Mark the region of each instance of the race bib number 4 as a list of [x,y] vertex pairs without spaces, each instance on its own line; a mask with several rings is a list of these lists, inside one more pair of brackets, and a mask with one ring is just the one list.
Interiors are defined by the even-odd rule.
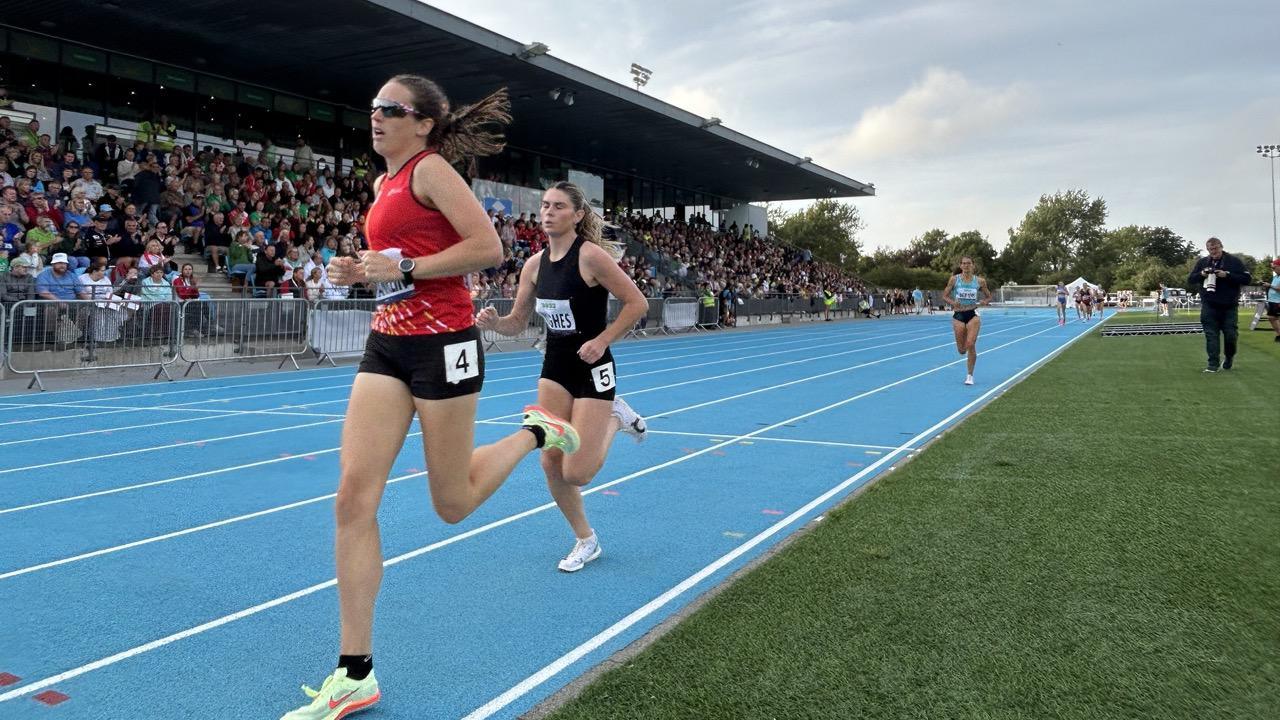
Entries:
[[569,334],[577,331],[575,318],[572,312],[569,299],[551,299],[537,298],[536,303],[536,310],[543,319],[549,332],[556,334]]
[[614,364],[611,362],[592,368],[591,373],[595,388],[597,392],[606,392],[614,387],[616,383]]
[[478,376],[480,372],[480,356],[477,342],[473,340],[444,346],[443,351],[447,383],[457,384],[465,380]]

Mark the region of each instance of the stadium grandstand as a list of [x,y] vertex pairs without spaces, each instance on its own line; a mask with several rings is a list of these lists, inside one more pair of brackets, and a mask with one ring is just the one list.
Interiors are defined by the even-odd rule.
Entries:
[[[5,260],[22,268],[5,276],[5,302],[34,297],[37,281],[56,253],[67,254],[73,273],[104,261],[113,290],[184,299],[290,294],[299,297],[363,297],[365,288],[333,288],[324,270],[329,258],[363,249],[362,223],[380,161],[369,149],[368,97],[385,78],[406,70],[428,74],[461,104],[508,87],[514,113],[505,152],[482,160],[470,183],[500,232],[506,253],[503,264],[471,279],[477,299],[512,297],[519,268],[545,241],[535,216],[542,188],[564,179],[582,185],[597,211],[616,222],[627,249],[622,264],[649,298],[710,293],[744,297],[788,295],[814,298],[825,288],[848,294],[865,290],[858,281],[802,251],[770,242],[762,201],[874,195],[872,187],[666,103],[550,55],[545,45],[504,37],[413,0],[325,0],[300,13],[286,4],[74,3],[54,17],[40,4],[5,2],[0,40],[0,154],[0,181],[5,187]],[[156,263],[163,264],[163,287],[142,288]],[[268,53],[230,51],[234,47],[271,47]],[[165,41],[138,46],[135,37],[164,37]],[[131,33],[102,33],[102,27],[130,27]],[[189,278],[177,281],[186,263],[193,265]]]

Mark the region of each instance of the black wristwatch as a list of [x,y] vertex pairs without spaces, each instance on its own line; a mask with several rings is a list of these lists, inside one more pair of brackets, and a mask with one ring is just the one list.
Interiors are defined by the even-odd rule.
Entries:
[[416,261],[412,258],[403,258],[399,261],[398,266],[399,270],[403,273],[404,282],[408,285],[413,285],[415,280],[412,273],[416,266]]

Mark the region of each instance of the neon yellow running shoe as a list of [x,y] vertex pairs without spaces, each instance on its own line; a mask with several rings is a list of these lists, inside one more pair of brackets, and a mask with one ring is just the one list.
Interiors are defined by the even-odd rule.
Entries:
[[380,699],[381,694],[373,671],[363,680],[354,680],[347,678],[347,668],[337,668],[333,674],[326,678],[319,691],[304,685],[302,689],[312,700],[309,704],[285,714],[280,720],[338,720],[358,711],[371,707]]
[[578,450],[580,442],[577,431],[566,421],[550,413],[540,406],[534,405],[529,405],[524,408],[523,426],[536,426],[543,429],[545,436],[543,449],[558,449],[567,454],[572,454]]

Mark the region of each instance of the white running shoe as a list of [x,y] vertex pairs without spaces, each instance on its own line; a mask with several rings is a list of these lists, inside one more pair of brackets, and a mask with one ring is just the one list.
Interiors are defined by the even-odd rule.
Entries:
[[974,385],[974,379],[972,374],[967,374],[963,385]]
[[620,430],[631,435],[637,444],[642,443],[647,437],[647,424],[644,418],[636,413],[622,397],[618,396],[613,400],[612,415],[620,420]]
[[596,535],[593,530],[592,536],[585,539],[578,539],[570,553],[558,563],[558,569],[567,573],[578,572],[588,563],[598,558],[603,551]]

